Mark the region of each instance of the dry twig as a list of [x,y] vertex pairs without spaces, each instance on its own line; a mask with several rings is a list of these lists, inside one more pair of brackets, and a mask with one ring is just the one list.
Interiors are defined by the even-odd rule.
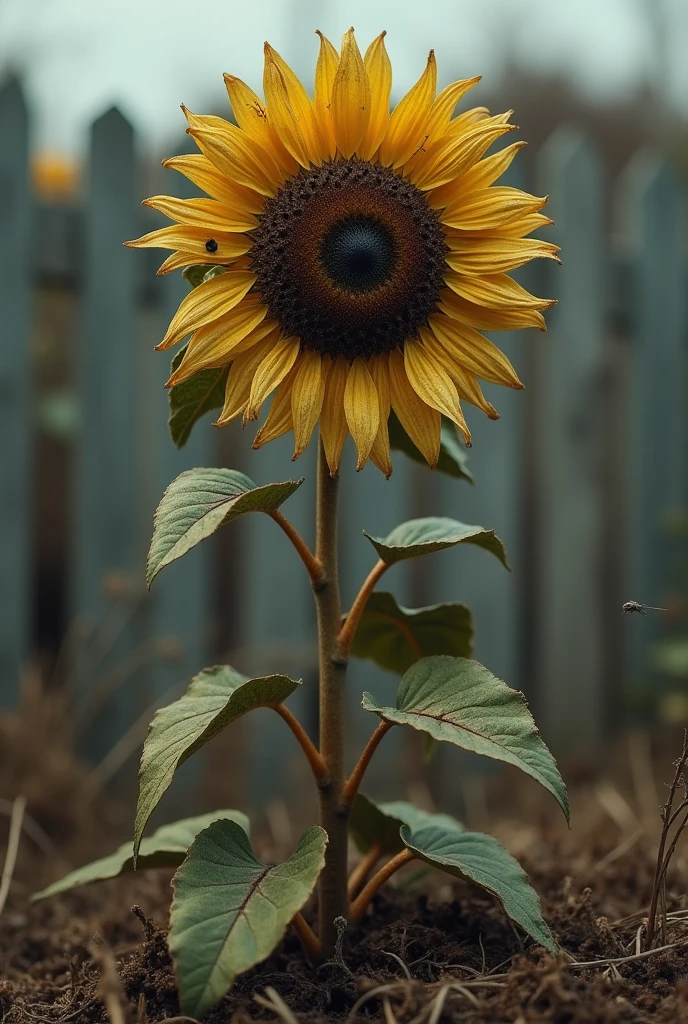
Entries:
[[98,993],[106,1009],[110,1024],[128,1024],[128,1015],[125,998],[120,979],[115,958],[111,950],[103,942],[95,940],[89,944],[89,951],[93,959],[100,968],[100,983],[98,989]]
[[10,888],[16,862],[26,804],[26,797],[21,793],[15,798],[11,812],[8,842],[4,865],[0,882],[0,915],[3,911]]
[[[688,730],[684,730],[682,753],[675,763],[675,771],[667,799],[661,810],[662,830],[659,842],[646,933],[646,950],[651,950],[653,945],[657,928],[657,918],[658,904],[662,901],[662,916],[661,929],[662,935],[666,935],[666,909],[664,893],[667,871],[681,834],[688,823],[688,778],[686,774],[686,766],[688,762]],[[683,789],[683,798],[675,809],[674,803],[679,787]],[[676,826],[673,837],[669,843],[669,836],[673,826]]]
[[285,1024],[299,1024],[298,1020],[274,988],[266,985],[265,992],[268,998],[259,994],[254,995],[254,1000],[262,1007],[268,1009],[272,1012]]

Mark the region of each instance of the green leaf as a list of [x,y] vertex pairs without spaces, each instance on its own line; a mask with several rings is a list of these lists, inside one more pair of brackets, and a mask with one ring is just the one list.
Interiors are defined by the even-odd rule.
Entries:
[[210,266],[207,264],[197,264],[186,267],[182,272],[182,275],[193,288],[212,279],[220,274],[225,272],[226,267],[217,265]]
[[[249,830],[249,820],[243,813],[233,810],[220,810],[163,825],[141,843],[138,860],[139,869],[177,867],[181,864],[190,846],[198,834],[219,818],[232,820],[248,834]],[[131,841],[126,841],[112,854],[77,869],[32,896],[32,901],[43,899],[85,884],[113,878],[134,871]]]
[[399,605],[391,593],[375,591],[370,595],[355,634],[351,652],[356,657],[370,659],[385,669],[402,674],[415,662],[424,655],[441,654],[470,657],[472,653],[473,628],[471,611],[465,606],[457,603],[439,604],[418,609],[409,609]]
[[154,527],[147,565],[147,579],[148,587],[161,569],[182,556],[194,546],[211,535],[221,526],[248,512],[272,512],[297,490],[304,479],[258,486],[245,475],[235,470],[211,468],[196,468],[181,473],[166,489],[154,517]]
[[467,525],[452,519],[441,517],[430,517],[408,521],[399,525],[385,538],[375,538],[364,531],[364,535],[371,541],[381,559],[389,565],[410,558],[443,550],[461,543],[474,544],[491,552],[509,569],[504,545],[492,530],[487,530],[482,527]]
[[[448,475],[474,483],[474,477],[467,467],[467,452],[459,440],[453,423],[442,417],[440,453],[439,459],[435,469]],[[390,445],[392,449],[399,450],[415,461],[427,467],[427,462],[403,429],[396,415],[392,411],[388,424]]]
[[237,975],[266,959],[278,944],[291,919],[303,906],[312,892],[323,865],[327,836],[324,830],[315,825],[304,832],[292,856],[280,866],[265,866],[256,859],[245,832],[232,822],[217,821],[198,836],[173,881],[174,893],[170,921],[169,948],[175,964],[182,1013],[199,1018],[208,1012],[230,989]]
[[185,695],[172,704],[157,711],[153,719],[144,745],[139,772],[139,788],[133,852],[135,866],[144,829],[153,811],[168,788],[179,766],[227,726],[253,709],[283,702],[301,684],[283,675],[277,675],[248,679],[229,666],[218,666],[202,671],[192,680]]
[[394,724],[409,725],[428,734],[436,740],[451,743],[464,749],[515,765],[542,784],[557,800],[568,820],[569,812],[567,793],[553,757],[540,737],[522,693],[509,687],[478,662],[469,659],[435,656],[422,659],[406,672],[400,683],[395,708],[380,706],[368,692],[363,695],[362,706]]
[[[182,448],[187,442],[195,422],[205,414],[223,406],[226,381],[229,371],[229,364],[221,367],[201,370],[186,380],[169,389],[169,430],[172,439],[177,448]],[[171,365],[171,373],[176,372],[188,347],[184,346],[175,356]]]
[[463,831],[463,824],[449,815],[426,812],[405,801],[394,801],[379,804],[359,792],[352,807],[349,826],[352,837],[359,851],[365,855],[376,843],[381,843],[381,854],[393,854],[402,850],[404,845],[400,837],[400,827],[405,824],[414,832],[425,827],[432,826]]
[[537,942],[553,954],[558,953],[558,947],[546,923],[542,918],[540,900],[520,865],[493,837],[483,834],[431,826],[415,831],[407,824],[401,827],[401,838],[404,844],[425,862],[454,876],[472,881],[496,897],[509,917],[528,933]]

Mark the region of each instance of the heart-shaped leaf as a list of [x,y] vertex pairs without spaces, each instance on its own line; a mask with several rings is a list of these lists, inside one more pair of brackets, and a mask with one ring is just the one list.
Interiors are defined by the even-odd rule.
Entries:
[[469,659],[435,656],[422,659],[410,668],[400,681],[395,708],[380,706],[369,693],[364,693],[362,706],[392,723],[409,725],[428,734],[435,740],[448,742],[467,750],[515,765],[538,781],[556,798],[568,820],[569,810],[566,789],[553,757],[540,737],[522,693],[509,687],[478,662]]
[[[473,476],[467,467],[467,452],[459,440],[456,429],[452,423],[443,417],[441,428],[440,454],[435,470],[457,478],[463,479],[471,483],[475,482]],[[427,467],[427,460],[416,447],[403,429],[396,415],[392,412],[389,418],[388,427],[390,444],[391,448],[401,451],[413,460]]]
[[426,812],[405,801],[395,801],[383,803],[377,803],[368,797],[358,793],[352,807],[349,826],[352,837],[359,851],[365,855],[375,844],[380,844],[380,855],[397,853],[405,847],[400,836],[400,827],[405,824],[414,832],[429,826],[434,826],[449,830],[463,831],[463,824],[449,815]]
[[268,957],[278,944],[290,921],[303,906],[312,892],[323,865],[327,835],[319,826],[310,827],[302,836],[292,856],[284,864],[268,867],[256,859],[245,832],[231,821],[217,821],[197,837],[173,880],[174,894],[170,919],[169,947],[175,964],[182,1013],[199,1019],[226,994],[238,975]]
[[[169,406],[169,429],[172,440],[177,448],[182,448],[187,442],[195,422],[205,414],[223,406],[225,387],[229,369],[229,364],[221,367],[201,370],[181,383],[170,388],[168,396]],[[171,374],[177,370],[184,356],[187,346],[183,346],[175,355],[171,365]]]
[[371,541],[381,559],[389,565],[410,558],[443,550],[461,543],[468,543],[484,548],[494,554],[509,569],[504,545],[492,530],[487,530],[482,527],[467,525],[452,519],[441,517],[428,517],[408,521],[394,528],[386,538],[375,538],[364,531],[364,535]]
[[409,609],[399,605],[391,593],[375,591],[370,595],[355,634],[351,652],[355,656],[372,660],[385,669],[402,674],[416,661],[425,655],[440,654],[469,657],[472,653],[473,627],[471,611],[465,606],[457,603],[439,604],[418,609]]
[[484,834],[432,826],[415,831],[408,825],[402,825],[400,837],[406,846],[427,863],[457,877],[470,880],[496,897],[509,917],[528,933],[537,942],[555,955],[558,951],[558,947],[546,923],[542,918],[540,900],[520,865],[493,837]]
[[144,829],[153,811],[170,784],[178,767],[228,725],[255,708],[281,703],[301,684],[282,674],[248,679],[229,666],[217,666],[203,671],[193,678],[185,695],[172,704],[157,711],[153,719],[144,745],[139,772],[139,790],[133,851],[135,865]]
[[180,557],[223,525],[248,512],[273,512],[297,490],[304,479],[258,486],[241,472],[227,469],[199,468],[182,472],[167,488],[155,514],[153,535],[148,557],[147,574],[148,587],[162,568]]
[[[190,846],[198,834],[219,818],[232,820],[248,834],[249,830],[249,820],[243,813],[233,810],[220,810],[163,825],[141,843],[138,859],[138,869],[177,867],[181,864]],[[32,896],[33,901],[46,898],[82,885],[116,877],[134,871],[131,841],[126,841],[112,854],[77,869]]]

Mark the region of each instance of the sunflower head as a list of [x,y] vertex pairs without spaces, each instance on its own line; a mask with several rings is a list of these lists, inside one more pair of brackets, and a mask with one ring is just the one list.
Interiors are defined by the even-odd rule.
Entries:
[[216,424],[257,419],[264,403],[271,398],[271,407],[255,438],[254,448],[293,430],[296,459],[306,447],[318,422],[330,470],[336,474],[347,433],[354,437],[360,470],[369,458],[389,477],[392,470],[388,425],[391,410],[431,467],[439,458],[441,415],[448,417],[471,443],[460,401],[477,405],[492,419],[498,415],[483,394],[479,380],[522,388],[509,359],[480,332],[545,326],[542,311],[553,303],[527,293],[508,273],[537,257],[558,259],[556,245],[528,237],[551,220],[540,212],[547,199],[495,184],[524,143],[514,143],[487,157],[490,146],[513,128],[507,114],[493,116],[482,106],[455,115],[457,104],[479,78],[457,81],[436,94],[436,61],[432,51],[420,79],[390,112],[392,71],[382,32],[361,55],[352,28],[344,35],[340,52],[321,34],[312,99],[282,57],[266,43],[262,100],[239,78],[224,76],[235,123],[183,109],[199,152],[165,161],[196,184],[208,198],[183,200],[159,195],[145,202],[174,223],[127,244],[172,249],[158,273],[199,264],[217,270],[183,300],[158,348],[165,349],[191,337],[168,386],[174,386],[205,369],[228,366],[224,404]]

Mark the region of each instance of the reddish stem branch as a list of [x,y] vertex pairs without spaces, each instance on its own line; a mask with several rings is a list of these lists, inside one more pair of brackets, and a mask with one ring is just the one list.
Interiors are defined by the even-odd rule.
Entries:
[[324,581],[324,570],[321,562],[311,551],[309,547],[295,528],[278,509],[267,513],[278,524],[289,539],[300,557],[307,571],[312,584],[319,587]]
[[371,571],[361,587],[339,633],[338,642],[338,647],[343,656],[348,654],[362,615],[368,600],[377,583],[389,566],[384,561],[379,560]]
[[319,752],[299,721],[285,705],[281,703],[270,706],[276,711],[289,727],[302,748],[318,785],[326,784],[328,780],[328,773],[326,765]]
[[309,959],[313,963],[317,963],[320,958],[321,950],[321,945],[319,940],[311,928],[300,913],[297,912],[291,923]]
[[367,884],[355,900],[351,904],[349,917],[350,923],[356,925],[360,922],[367,907],[378,889],[398,870],[413,859],[415,855],[410,849],[405,848],[382,867]]
[[381,721],[373,733],[360,756],[343,790],[343,802],[345,806],[350,807],[354,800],[366,770],[379,744],[384,736],[392,727],[392,722]]
[[350,874],[348,885],[348,892],[350,900],[353,900],[359,888],[365,881],[373,868],[382,855],[383,849],[382,843],[376,842],[362,858]]

